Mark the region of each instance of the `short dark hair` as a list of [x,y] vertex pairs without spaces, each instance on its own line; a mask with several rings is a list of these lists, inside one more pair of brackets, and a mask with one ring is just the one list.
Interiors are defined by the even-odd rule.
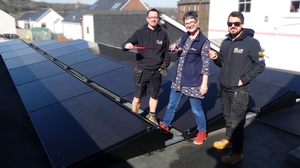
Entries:
[[233,11],[233,13],[232,11],[228,17],[228,20],[226,21],[229,21],[229,18],[232,17],[236,17],[240,19],[242,24],[244,24],[244,17],[242,13],[238,11]]
[[149,12],[153,11],[151,12],[157,12],[159,17],[159,11],[157,9],[153,8],[149,10],[148,9],[147,15],[148,17]]
[[198,15],[196,11],[189,11],[185,13],[183,17],[183,21],[182,19],[183,23],[185,23],[183,22],[187,19],[193,19],[198,20]]

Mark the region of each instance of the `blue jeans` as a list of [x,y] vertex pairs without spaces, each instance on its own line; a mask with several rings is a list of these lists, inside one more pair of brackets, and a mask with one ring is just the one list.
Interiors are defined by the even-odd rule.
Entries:
[[[181,99],[183,95],[182,93],[173,89],[171,89],[169,101],[166,112],[164,118],[163,123],[165,126],[169,126],[171,123],[174,117],[176,110]],[[195,116],[197,125],[198,127],[197,129],[202,132],[205,131],[206,131],[206,118],[204,112],[202,108],[202,103],[201,99],[190,97],[189,98],[190,104],[193,112]]]

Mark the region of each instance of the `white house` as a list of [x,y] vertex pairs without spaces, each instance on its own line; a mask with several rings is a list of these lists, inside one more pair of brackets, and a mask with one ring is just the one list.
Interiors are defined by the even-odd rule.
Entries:
[[251,28],[255,30],[255,36],[253,37],[260,41],[261,45],[265,52],[267,67],[273,67],[281,69],[296,71],[300,71],[299,63],[300,59],[299,46],[300,48],[300,15],[299,8],[300,0],[223,0],[210,0],[210,14],[208,38],[212,40],[215,39],[225,38],[225,35],[229,32],[226,24],[229,14],[233,11],[242,11],[245,18],[244,28]]
[[1,20],[0,25],[0,34],[16,34],[16,25],[15,18],[12,16],[8,14],[2,10],[0,8],[0,16]]
[[21,28],[26,28],[41,27],[45,27],[49,29],[52,33],[61,33],[63,32],[62,23],[63,17],[56,12],[50,8],[48,9],[43,9],[36,12],[28,11],[30,12],[25,12],[18,20],[18,26]]

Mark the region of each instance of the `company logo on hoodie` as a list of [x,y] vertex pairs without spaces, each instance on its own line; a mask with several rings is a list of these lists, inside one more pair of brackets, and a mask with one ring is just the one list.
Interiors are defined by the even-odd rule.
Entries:
[[243,49],[234,48],[234,51],[232,52],[237,53],[243,53]]
[[163,44],[163,41],[156,40],[156,44]]

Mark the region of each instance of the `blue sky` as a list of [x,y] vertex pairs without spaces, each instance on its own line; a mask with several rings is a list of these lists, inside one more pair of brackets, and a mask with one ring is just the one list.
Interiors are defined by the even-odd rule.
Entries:
[[[147,4],[151,7],[168,7],[177,8],[177,2],[180,0],[142,0],[143,2]],[[78,1],[76,0],[33,0],[36,1],[42,1],[52,3],[75,3]],[[96,0],[79,0],[81,3],[92,4],[96,2]]]

